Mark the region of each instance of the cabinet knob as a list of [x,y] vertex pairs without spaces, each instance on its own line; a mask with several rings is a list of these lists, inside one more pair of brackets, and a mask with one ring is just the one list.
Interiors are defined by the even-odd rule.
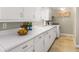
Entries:
[[34,48],[33,51],[34,52],[35,52]]
[[22,49],[26,49],[24,48],[28,47],[27,44],[26,46],[22,47]]
[[38,37],[41,38],[41,37],[42,36]]
[[51,37],[51,35],[49,35],[49,40]]
[[48,32],[47,33],[48,35]]

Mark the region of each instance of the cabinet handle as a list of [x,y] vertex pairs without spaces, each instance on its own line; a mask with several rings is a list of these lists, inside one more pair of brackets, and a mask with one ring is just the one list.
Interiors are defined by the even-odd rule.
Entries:
[[47,32],[43,35],[47,35],[49,33]]
[[41,37],[42,36],[38,37],[41,38]]
[[34,48],[33,51],[34,52],[35,52]]
[[49,35],[49,40],[51,37],[51,35]]
[[22,47],[22,49],[26,49],[24,48],[28,47],[27,44],[26,46]]
[[47,33],[48,35],[48,32]]

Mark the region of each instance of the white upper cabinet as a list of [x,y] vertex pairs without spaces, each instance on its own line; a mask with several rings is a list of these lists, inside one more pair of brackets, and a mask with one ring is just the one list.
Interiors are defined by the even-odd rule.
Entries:
[[40,7],[1,7],[0,10],[0,21],[6,21],[4,22],[11,21],[35,21],[46,20],[50,20],[50,15],[51,17],[50,12],[50,8]]
[[38,21],[42,20],[42,8],[40,7],[36,7],[35,12],[35,20]]
[[35,12],[36,8],[34,7],[24,7],[24,12],[23,10],[24,18],[25,20],[29,21],[33,21],[35,18]]
[[42,8],[40,7],[24,7],[24,13],[23,11],[24,15],[24,19],[28,21],[38,21],[42,20]]
[[51,20],[52,16],[52,12],[51,8],[43,7],[37,7],[35,13],[35,20],[38,20],[36,21],[41,20]]
[[52,16],[51,12],[52,14],[52,12],[51,8],[42,8],[41,13],[43,21],[44,20],[51,20]]
[[8,19],[5,21],[9,20],[7,21],[17,21],[21,19],[22,19],[23,15],[22,17],[23,13],[22,15],[23,11],[23,8],[19,7],[2,7],[1,10],[1,17],[3,20]]

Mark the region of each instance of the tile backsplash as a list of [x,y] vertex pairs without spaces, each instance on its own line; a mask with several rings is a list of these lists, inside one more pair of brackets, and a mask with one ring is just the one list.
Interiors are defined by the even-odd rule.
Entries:
[[[5,30],[11,29],[18,28],[21,26],[19,25],[23,22],[0,22],[0,31]],[[4,24],[6,24],[6,28],[3,27]]]
[[[0,31],[5,30],[17,28],[21,27],[19,26],[24,22],[0,22]],[[34,26],[42,26],[43,24],[43,22],[41,21],[33,21],[32,24]],[[4,24],[6,24],[6,28],[4,28]]]

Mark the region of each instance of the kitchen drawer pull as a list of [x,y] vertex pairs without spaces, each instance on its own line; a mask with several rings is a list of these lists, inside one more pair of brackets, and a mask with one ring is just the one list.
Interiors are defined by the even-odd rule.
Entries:
[[51,35],[49,35],[49,40],[51,37]]
[[41,37],[42,36],[38,37],[41,38]]
[[28,47],[27,44],[26,46],[22,47],[22,49],[26,49],[24,48]]
[[48,32],[47,33],[48,35]]
[[35,52],[34,48],[33,51],[34,52]]
[[44,34],[45,35],[49,34],[48,33],[48,32]]

